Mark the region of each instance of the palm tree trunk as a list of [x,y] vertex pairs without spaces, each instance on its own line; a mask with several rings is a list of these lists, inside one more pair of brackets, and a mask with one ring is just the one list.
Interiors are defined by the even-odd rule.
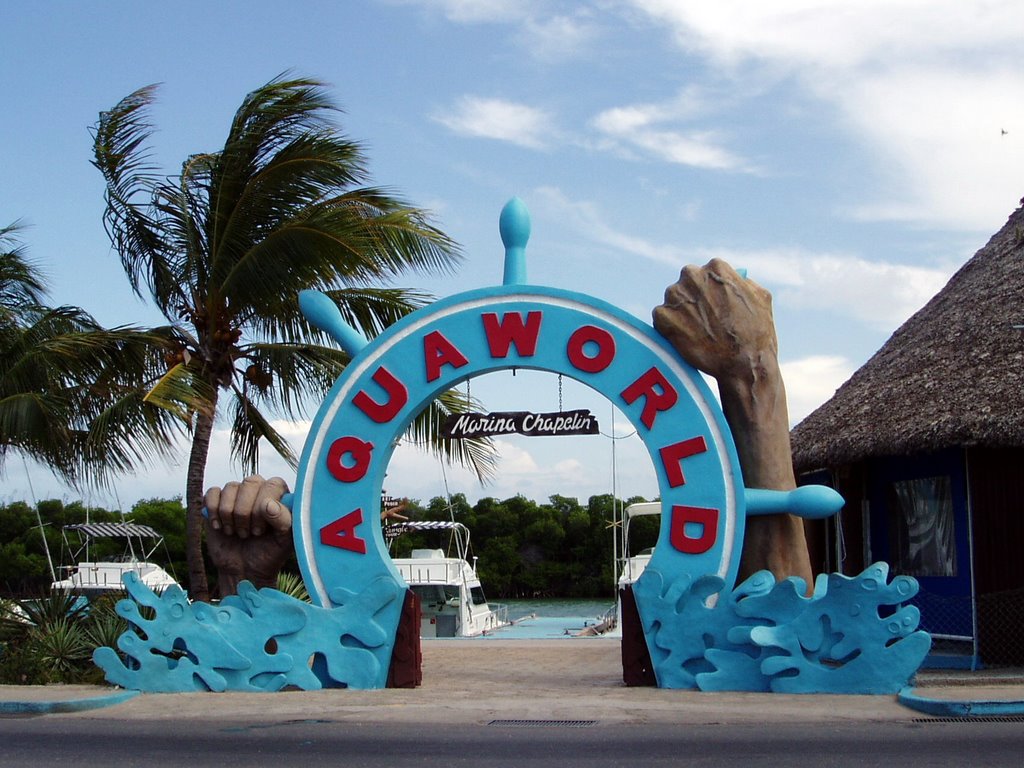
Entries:
[[217,392],[214,390],[214,399],[208,411],[199,413],[197,417],[188,464],[186,483],[186,549],[190,597],[195,601],[209,602],[210,596],[202,546],[204,519],[202,512],[204,491],[205,471],[213,428]]

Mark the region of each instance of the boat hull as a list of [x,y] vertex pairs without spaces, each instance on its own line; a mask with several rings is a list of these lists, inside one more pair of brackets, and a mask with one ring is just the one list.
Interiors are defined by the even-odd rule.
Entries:
[[394,565],[407,584],[420,597],[421,611],[420,636],[427,638],[473,637],[498,629],[509,624],[506,607],[486,603],[478,576],[468,562],[457,558],[437,557],[413,557],[393,560]]
[[172,576],[159,566],[149,562],[99,562],[82,562],[70,569],[68,576],[51,584],[51,591],[94,597],[125,591],[123,580],[125,573],[135,573],[145,586],[158,593],[171,586],[180,586]]

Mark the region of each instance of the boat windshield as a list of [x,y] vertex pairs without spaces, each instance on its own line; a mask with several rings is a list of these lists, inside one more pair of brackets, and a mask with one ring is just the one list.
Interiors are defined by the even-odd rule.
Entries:
[[429,585],[412,585],[411,588],[420,598],[422,605],[433,605],[456,604],[459,598],[459,588],[455,585],[447,585],[431,584]]

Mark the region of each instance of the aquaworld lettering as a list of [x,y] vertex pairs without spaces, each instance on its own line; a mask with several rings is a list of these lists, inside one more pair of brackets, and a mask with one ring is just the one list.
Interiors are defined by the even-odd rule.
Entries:
[[[470,437],[521,432],[525,434],[593,434],[598,432],[596,419],[587,412],[535,414],[526,412],[456,415],[451,437]],[[508,359],[513,347],[520,358],[535,356],[544,326],[544,311],[539,309],[526,312],[481,312],[476,332],[483,330],[490,361]],[[359,389],[351,403],[376,424],[387,424],[397,419],[411,399],[409,394],[416,381],[412,371],[395,372],[382,365],[371,376],[375,392]],[[565,357],[571,367],[585,376],[601,373],[615,364],[618,348],[614,332],[592,324],[581,324],[570,333],[565,343]],[[671,411],[679,401],[679,394],[662,371],[653,365],[625,387],[619,395],[626,407],[641,403],[639,421],[647,431],[653,430],[659,415]],[[684,554],[702,554],[712,548],[717,540],[719,509],[673,505],[670,514],[670,544]],[[334,440],[327,453],[327,469],[336,481],[347,484],[363,480],[374,461],[374,444],[353,433]],[[451,339],[439,330],[431,329],[422,338],[422,372],[427,384],[442,378],[446,368],[457,370],[472,364],[460,347],[458,337]],[[704,436],[698,435],[658,448],[658,456],[671,488],[686,485],[681,462],[708,450]],[[323,543],[361,553],[356,527],[364,522],[352,513],[322,528],[322,535],[330,528]],[[472,322],[458,326],[460,334],[473,328]],[[579,428],[581,432],[563,432]]]

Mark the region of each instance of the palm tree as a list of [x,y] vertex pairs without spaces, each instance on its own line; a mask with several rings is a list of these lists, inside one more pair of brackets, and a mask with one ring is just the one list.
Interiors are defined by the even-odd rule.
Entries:
[[143,331],[128,327],[104,329],[80,307],[44,305],[45,291],[41,271],[24,257],[24,249],[17,240],[18,224],[0,228],[0,471],[12,450],[47,465],[55,475],[76,487],[109,485],[117,474],[131,469],[157,455],[167,455],[167,446],[180,427],[166,412],[142,400],[145,389],[159,378],[159,358],[153,351],[167,340],[166,330]]
[[[360,187],[368,176],[361,146],[339,134],[329,120],[335,111],[319,81],[280,77],[247,95],[234,117],[222,150],[188,156],[176,177],[166,179],[152,166],[146,146],[151,130],[146,113],[154,98],[155,86],[141,88],[101,115],[94,131],[94,163],[106,180],[105,225],[133,289],[141,297],[145,291],[176,330],[175,347],[168,356],[168,373],[148,398],[177,412],[188,422],[192,441],[186,479],[187,532],[190,590],[194,598],[207,599],[208,591],[201,550],[204,471],[222,393],[228,393],[232,455],[246,473],[257,471],[259,441],[264,439],[294,466],[297,458],[284,438],[273,428],[268,413],[302,417],[309,402],[320,402],[350,358],[301,316],[296,296],[300,290],[314,288],[334,298],[347,321],[369,338],[430,299],[424,293],[384,286],[409,270],[445,272],[454,268],[460,257],[457,245],[429,222],[426,215],[380,188]],[[483,480],[494,464],[487,443],[443,442],[436,436],[440,418],[451,410],[465,410],[465,399],[452,392],[440,399],[414,424],[414,439],[431,442],[448,456],[472,466]]]

